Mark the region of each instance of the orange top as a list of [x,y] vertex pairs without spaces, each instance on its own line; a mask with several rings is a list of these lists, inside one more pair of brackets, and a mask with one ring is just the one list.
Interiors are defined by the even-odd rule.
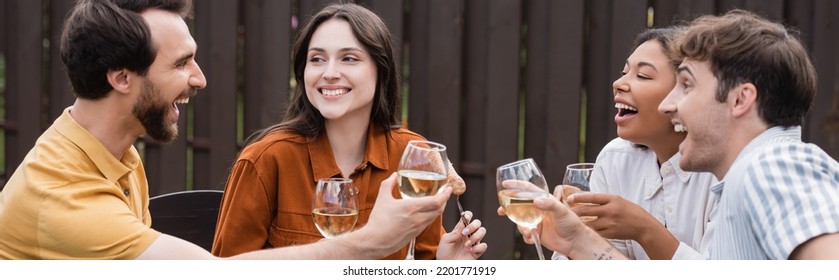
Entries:
[[[311,215],[313,197],[318,178],[341,177],[341,172],[335,161],[325,130],[317,138],[305,137],[293,132],[276,132],[244,148],[232,169],[226,186],[217,224],[212,253],[218,256],[230,256],[259,249],[313,243],[323,238],[313,223]],[[403,128],[388,130],[372,124],[368,130],[367,146],[363,160],[350,176],[359,191],[359,213],[356,229],[367,223],[378,194],[380,183],[397,170],[402,153],[410,140],[425,140],[420,135]],[[415,259],[434,259],[439,241],[443,233],[442,220],[440,216],[416,238]],[[404,259],[407,252],[407,246],[384,259]],[[394,188],[393,197],[399,197],[398,189]]]

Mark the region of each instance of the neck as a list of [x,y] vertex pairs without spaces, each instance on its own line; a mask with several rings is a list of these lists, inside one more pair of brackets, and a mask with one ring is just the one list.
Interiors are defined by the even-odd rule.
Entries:
[[674,156],[678,152],[679,146],[685,138],[685,134],[672,132],[664,136],[660,137],[655,140],[648,143],[638,143],[646,146],[653,151],[656,155],[659,166]]
[[722,159],[720,160],[718,166],[711,172],[716,176],[718,180],[722,180],[725,176],[739,155],[751,141],[770,128],[762,119],[757,119],[760,121],[740,124],[732,127],[728,132],[729,139],[720,148],[725,151]]
[[368,117],[365,121],[357,120],[353,121],[345,120],[326,120],[325,127],[328,136],[328,140],[332,149],[336,162],[341,170],[344,177],[349,177],[355,167],[359,165],[363,159],[366,146],[368,127],[371,125]]
[[109,97],[97,100],[76,99],[70,114],[74,120],[100,141],[113,156],[120,160],[122,156],[143,132],[142,128],[132,114],[125,114],[126,110],[130,112],[130,108],[126,109],[122,107]]

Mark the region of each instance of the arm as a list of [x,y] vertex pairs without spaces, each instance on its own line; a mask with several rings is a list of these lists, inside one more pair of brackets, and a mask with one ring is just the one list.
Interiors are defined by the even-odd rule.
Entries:
[[[384,257],[394,252],[405,245],[412,238],[428,226],[430,222],[439,217],[451,193],[451,189],[447,188],[434,196],[407,200],[395,199],[391,194],[396,182],[395,173],[386,180],[382,182],[375,206],[367,224],[360,229],[337,237],[310,244],[254,251],[233,256],[234,259],[376,259]],[[161,235],[136,259],[205,259],[214,257],[199,247],[186,241],[166,235]]]
[[[535,198],[534,206],[546,212],[539,226],[540,238],[543,246],[551,250],[567,256],[572,259],[628,259],[616,249],[605,239],[600,236],[593,230],[585,225],[579,217],[559,200],[562,195],[562,188],[556,188],[553,196]],[[529,230],[518,225],[518,229],[528,244],[533,244],[533,237]],[[529,182],[510,180],[503,184],[529,184]],[[503,209],[499,206],[498,215],[505,215]]]
[[554,196],[546,197],[542,197],[534,200],[534,206],[547,212],[541,224],[541,237],[544,245],[546,240],[554,240],[548,244],[556,244],[555,248],[548,248],[574,259],[595,259],[599,260],[622,259],[628,259],[623,255],[608,242],[590,228],[584,225],[578,216],[560,202],[558,198]]
[[601,193],[588,193],[576,193],[568,198],[571,205],[578,204],[573,210],[578,216],[597,216],[597,219],[586,222],[588,226],[595,230],[598,234],[606,238],[619,239],[629,239],[637,241],[644,249],[651,259],[671,259],[679,246],[679,240],[656,219],[639,206],[617,195]]
[[790,256],[790,259],[810,259],[814,260],[819,259],[839,259],[839,233],[832,233],[819,236],[811,239],[800,245],[794,250]]
[[266,186],[277,186],[277,181],[265,182],[268,178],[261,175],[251,161],[239,159],[233,167],[229,176],[220,208],[213,245],[212,253],[217,256],[226,257],[264,248],[267,241],[270,226],[276,212],[277,203],[276,187],[267,188]]

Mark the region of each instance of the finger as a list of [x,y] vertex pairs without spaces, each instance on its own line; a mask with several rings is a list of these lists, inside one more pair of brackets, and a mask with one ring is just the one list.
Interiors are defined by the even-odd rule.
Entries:
[[582,192],[572,194],[568,198],[569,202],[574,203],[582,203],[601,204],[605,204],[611,202],[617,195],[602,193]]
[[388,178],[381,182],[378,197],[377,199],[387,199],[385,198],[396,199],[391,195],[387,194],[391,194],[396,184],[396,174],[394,171]]
[[480,243],[469,248],[471,251],[474,257],[477,258],[484,254],[487,250],[488,249],[488,245],[485,243]]
[[546,191],[543,188],[539,187],[528,181],[521,180],[517,180],[509,179],[511,180],[506,180],[502,182],[502,188],[507,189],[521,190],[532,191],[542,192]]
[[482,227],[479,228],[473,232],[471,234],[465,244],[465,246],[472,246],[480,243],[485,236],[487,231],[486,232],[486,228]]
[[506,216],[506,213],[503,207],[499,206],[497,210],[497,214],[500,216]]

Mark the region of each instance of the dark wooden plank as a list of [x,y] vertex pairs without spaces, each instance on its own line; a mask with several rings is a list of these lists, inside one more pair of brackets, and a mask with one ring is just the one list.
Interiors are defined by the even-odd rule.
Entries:
[[238,2],[233,1],[196,1],[195,6],[195,23],[196,37],[199,47],[197,59],[202,68],[209,84],[196,99],[194,106],[194,144],[206,143],[208,149],[194,148],[194,189],[223,189],[231,165],[235,159],[237,150],[236,139],[236,114],[237,90],[236,81],[237,67],[236,58],[238,38],[237,33]]
[[292,42],[291,15],[291,1],[260,0],[256,1],[243,1],[244,15],[244,71],[243,75],[244,83],[244,120],[243,137],[245,138],[257,130],[279,122],[287,106],[286,102],[290,93],[290,50]]
[[495,248],[484,256],[488,259],[511,259],[518,258],[519,250],[516,246],[520,239],[514,238],[517,232],[513,223],[506,218],[497,216],[495,212],[498,207],[495,185],[495,167],[517,159],[519,108],[519,57],[521,21],[521,1],[466,1],[465,12],[466,41],[464,43],[464,73],[467,111],[465,116],[467,135],[464,135],[464,143],[468,143],[463,168],[482,173],[482,179],[476,178],[467,182],[472,189],[481,188],[482,192],[478,196],[471,194],[468,199],[470,206],[487,225],[491,225],[493,230],[488,233],[485,239]]
[[525,138],[524,155],[537,161],[551,187],[561,182],[565,167],[568,163],[577,161],[579,156],[582,86],[583,52],[584,0],[572,0],[552,1],[530,1],[527,15],[528,23],[528,37],[526,79]]
[[680,11],[685,5],[683,0],[676,1],[670,0],[651,0],[651,6],[653,9],[653,27],[661,27],[670,26],[677,23],[681,20],[680,15],[681,15]]
[[839,20],[839,6],[834,1],[824,0],[816,0],[814,4],[813,25],[813,38],[812,53],[818,75],[818,91],[809,115],[809,121],[805,126],[809,126],[808,135],[809,141],[819,146],[831,155],[834,159],[839,158],[839,57],[836,53],[839,43],[836,21]]
[[[787,1],[786,6],[784,22],[792,28],[796,29],[799,33],[799,38],[805,46],[810,52],[812,58],[817,67],[821,64],[817,60],[816,53],[814,53],[814,29],[816,20],[814,17],[814,0],[804,0],[802,1]],[[802,126],[802,137],[804,141],[810,141],[811,133],[814,129],[814,115],[811,113],[805,117],[805,125]],[[822,85],[819,83],[819,90],[816,97],[822,92]],[[819,82],[821,83],[822,77],[817,68],[817,73],[819,73]],[[819,129],[814,130],[819,132]],[[820,137],[823,135],[817,135]]]
[[[402,96],[409,100],[408,117],[408,128],[421,134],[430,140],[447,145],[448,157],[454,166],[461,170],[460,175],[466,179],[469,175],[462,172],[461,165],[460,135],[461,99],[463,95],[461,90],[462,10],[459,1],[433,1],[413,2],[411,8],[414,14],[410,42],[410,69],[408,87],[409,94]],[[456,205],[453,199],[448,205],[444,217],[444,226],[451,229],[458,220]],[[464,198],[463,203],[466,208],[470,208],[470,201]]]
[[784,0],[745,0],[744,2],[743,8],[754,12],[774,21],[782,22],[784,18]]
[[722,14],[730,10],[735,9],[745,9],[746,0],[719,0],[717,1],[716,10],[716,14]]
[[[488,169],[485,189],[493,191],[495,174],[495,168],[507,162],[515,160],[518,143],[518,137],[521,90],[520,85],[520,61],[521,33],[522,25],[521,12],[522,0],[506,0],[504,1],[493,1],[489,3],[487,26],[481,31],[489,33],[486,43],[488,48],[487,58],[488,64],[485,83],[487,84],[487,109],[485,117],[488,129],[485,136],[487,140],[486,148]],[[486,220],[497,208],[497,194],[492,191],[488,191],[483,194],[483,207]],[[520,250],[522,259],[536,258],[534,246],[526,245],[524,250]],[[496,223],[511,223],[506,217],[492,216]],[[509,233],[499,232],[497,238],[510,238]]]
[[402,40],[404,32],[405,13],[404,10],[405,1],[381,0],[368,0],[364,1],[358,1],[359,4],[364,6],[371,10],[381,17],[387,26],[394,39],[394,43],[398,59],[397,61],[401,61],[405,56],[402,55]]
[[75,96],[70,85],[69,79],[59,55],[60,45],[60,36],[64,21],[73,5],[74,2],[70,0],[59,0],[55,1],[50,1],[49,6],[50,9],[49,14],[50,18],[49,23],[49,39],[50,43],[49,70],[48,74],[49,80],[48,88],[49,92],[49,121],[54,120],[62,113],[65,108],[72,105],[75,100]]
[[7,43],[5,56],[6,62],[6,109],[5,133],[6,149],[5,153],[6,161],[6,168],[12,172],[16,169],[23,158],[33,146],[35,141],[49,123],[45,121],[45,113],[42,104],[42,98],[43,88],[41,67],[43,58],[43,1],[36,0],[30,1],[21,0],[6,2],[6,13],[4,17],[7,23],[6,36]]
[[296,16],[301,26],[309,19],[309,17],[318,11],[322,8],[330,4],[335,3],[340,3],[346,1],[338,0],[298,0],[298,5],[296,11],[297,11]]

